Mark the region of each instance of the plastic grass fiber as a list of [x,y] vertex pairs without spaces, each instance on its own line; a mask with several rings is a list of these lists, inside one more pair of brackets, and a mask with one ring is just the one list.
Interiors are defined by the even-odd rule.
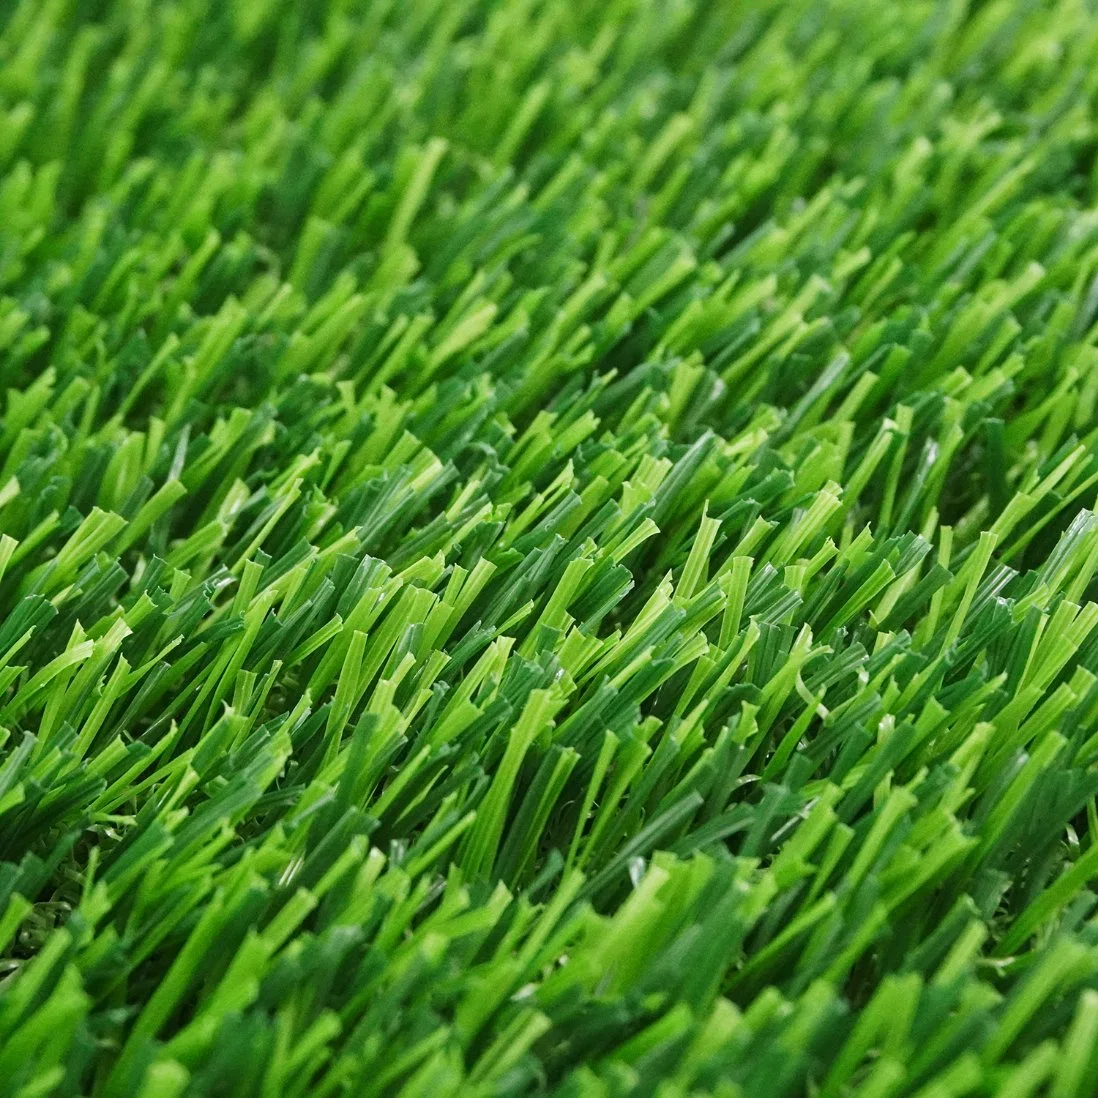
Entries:
[[25,0],[0,7],[0,1095],[22,1098],[499,1098],[551,1093],[566,1098],[1090,1098],[1098,1089],[1098,608],[1098,23],[1092,0]]

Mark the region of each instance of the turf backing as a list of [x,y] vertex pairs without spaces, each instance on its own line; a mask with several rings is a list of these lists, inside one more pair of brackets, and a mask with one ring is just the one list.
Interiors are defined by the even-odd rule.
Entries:
[[1083,0],[25,0],[0,3],[0,1029],[0,1095],[56,1098],[508,1098],[693,1098],[1084,1098],[1098,1092],[1098,530],[1098,12]]

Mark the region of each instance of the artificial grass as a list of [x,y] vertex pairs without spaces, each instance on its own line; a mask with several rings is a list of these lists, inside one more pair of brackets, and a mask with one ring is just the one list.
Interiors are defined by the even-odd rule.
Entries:
[[0,1094],[27,1097],[516,1096],[1084,1098],[1098,1083],[1098,631],[1098,453],[1098,20],[1088,0],[414,0],[113,0],[26,0],[0,8],[0,872]]

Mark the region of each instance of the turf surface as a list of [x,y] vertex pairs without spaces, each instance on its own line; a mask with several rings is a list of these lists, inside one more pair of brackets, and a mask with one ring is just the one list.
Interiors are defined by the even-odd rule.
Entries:
[[0,1094],[31,1098],[638,1096],[748,1098],[1083,1098],[1098,1082],[1098,691],[1098,271],[1098,16],[1089,0],[233,0],[25,0],[0,5],[0,854]]

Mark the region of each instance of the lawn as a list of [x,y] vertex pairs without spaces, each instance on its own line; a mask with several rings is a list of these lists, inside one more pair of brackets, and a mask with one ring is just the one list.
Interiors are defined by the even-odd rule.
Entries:
[[1098,134],[1098,9],[1083,0],[0,0],[0,1094],[5,1098],[1039,1098],[1089,1098],[1098,1092]]

